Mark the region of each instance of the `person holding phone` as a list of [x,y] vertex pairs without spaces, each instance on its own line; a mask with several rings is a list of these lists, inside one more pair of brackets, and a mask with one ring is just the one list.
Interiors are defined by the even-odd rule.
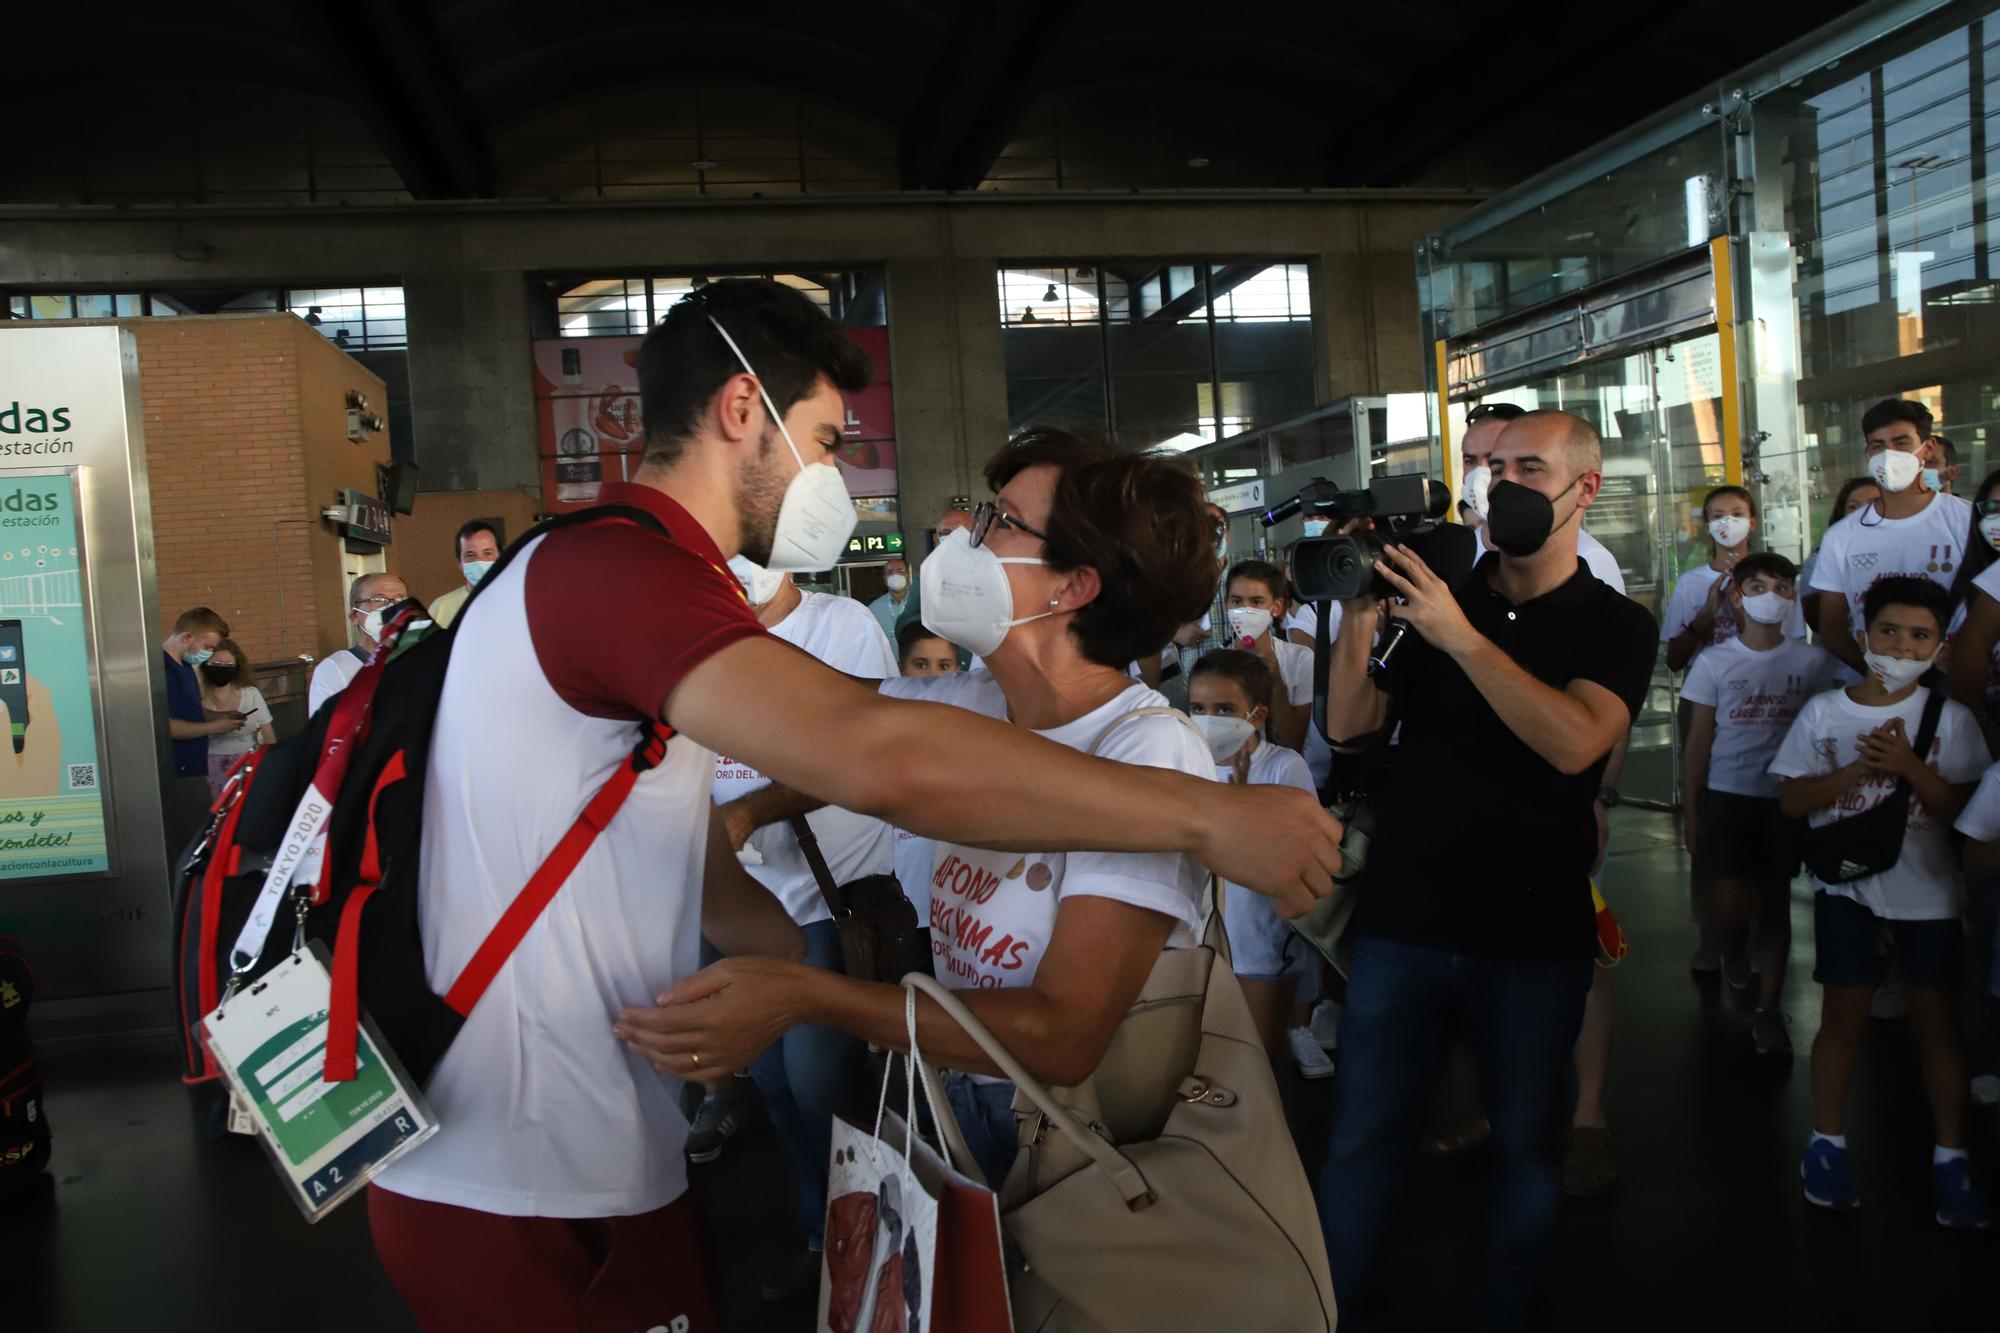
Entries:
[[210,658],[199,667],[204,712],[214,719],[238,719],[238,727],[208,739],[207,779],[211,794],[218,793],[228,774],[243,755],[260,746],[274,743],[273,716],[260,690],[251,681],[249,661],[235,642],[225,637],[217,643]]

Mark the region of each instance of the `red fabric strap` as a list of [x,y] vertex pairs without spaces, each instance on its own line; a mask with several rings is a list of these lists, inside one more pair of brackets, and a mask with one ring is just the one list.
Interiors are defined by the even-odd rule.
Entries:
[[362,909],[380,885],[376,828],[376,807],[383,790],[406,777],[405,754],[399,749],[384,766],[372,790],[365,825],[365,840],[358,880],[343,907],[335,941],[328,1018],[328,1030],[323,1076],[328,1081],[347,1081],[356,1077],[359,1010],[358,985],[358,935]]
[[600,834],[623,805],[640,775],[663,758],[668,733],[650,727],[648,737],[593,797],[557,845],[518,894],[444,996],[445,1003],[462,1017],[469,1016],[500,970]]
[[[264,750],[252,750],[235,768],[237,788],[224,792],[235,800],[215,831],[200,886],[200,924],[197,991],[198,1004],[204,1016],[212,1011],[220,1001],[217,965],[217,949],[224,879],[237,871],[241,850],[233,840],[246,801],[248,786]],[[196,1040],[192,1025],[182,1035],[203,1069],[201,1082],[220,1075],[206,1046]]]

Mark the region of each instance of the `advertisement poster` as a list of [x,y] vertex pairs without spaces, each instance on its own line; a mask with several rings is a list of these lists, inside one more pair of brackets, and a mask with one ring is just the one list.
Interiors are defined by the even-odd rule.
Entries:
[[[636,365],[641,336],[543,339],[533,343],[544,509],[553,514],[593,504],[604,481],[627,480],[638,467],[644,448]],[[869,355],[874,365],[874,382],[862,392],[845,396],[844,442],[838,459],[849,493],[856,497],[894,497],[897,492],[893,404],[886,328],[846,329],[847,337]]]
[[0,471],[0,711],[6,719],[0,738],[0,881],[104,872],[109,866],[82,588],[75,487],[70,473]]

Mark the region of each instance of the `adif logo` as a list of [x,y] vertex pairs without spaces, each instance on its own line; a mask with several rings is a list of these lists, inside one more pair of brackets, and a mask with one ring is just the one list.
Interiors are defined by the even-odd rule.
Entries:
[[1872,552],[1863,552],[1850,555],[1850,564],[1854,567],[1865,571],[1874,569],[1879,559],[1878,553]]

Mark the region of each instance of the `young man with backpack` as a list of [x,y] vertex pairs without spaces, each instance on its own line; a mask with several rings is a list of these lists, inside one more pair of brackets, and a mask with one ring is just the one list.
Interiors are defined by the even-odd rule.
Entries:
[[[938,838],[1025,849],[1183,850],[1298,914],[1330,888],[1340,828],[1303,792],[1222,784],[1094,759],[964,711],[885,698],[771,637],[747,605],[725,562],[736,554],[781,570],[831,567],[856,521],[833,460],[844,414],[840,393],[866,384],[868,362],[804,295],[766,280],[720,280],[689,296],[649,335],[638,360],[648,452],[632,484],[606,486],[601,499],[622,513],[537,535],[482,583],[450,632],[457,638],[429,739],[418,892],[424,964],[434,990],[449,987],[594,792],[630,757],[638,728],[661,721],[673,734],[473,1006],[425,1089],[442,1129],[376,1178],[369,1205],[379,1255],[425,1329],[715,1328],[702,1242],[687,1183],[678,1087],[612,1034],[622,1007],[649,1004],[696,969],[699,936],[726,953],[801,954],[800,932],[777,901],[740,870],[710,797],[717,751],[811,796]],[[1249,825],[1271,834],[1247,843],[1235,834]]]

